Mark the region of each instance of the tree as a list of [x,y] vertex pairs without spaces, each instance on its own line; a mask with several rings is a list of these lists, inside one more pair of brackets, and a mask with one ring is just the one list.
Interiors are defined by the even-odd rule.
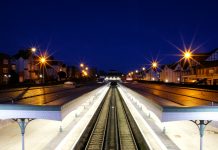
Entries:
[[11,84],[15,84],[19,82],[19,76],[13,69],[10,73],[10,77],[9,82]]
[[66,80],[66,73],[63,71],[59,71],[61,72],[58,72],[59,79],[62,80]]

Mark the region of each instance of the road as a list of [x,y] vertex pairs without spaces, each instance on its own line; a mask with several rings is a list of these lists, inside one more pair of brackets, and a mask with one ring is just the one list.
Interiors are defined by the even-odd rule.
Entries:
[[171,86],[160,84],[139,83],[134,82],[135,83],[125,83],[124,85],[137,92],[155,101],[159,104],[163,106],[205,106],[218,105],[218,91],[208,90],[203,89],[187,88],[183,87]]

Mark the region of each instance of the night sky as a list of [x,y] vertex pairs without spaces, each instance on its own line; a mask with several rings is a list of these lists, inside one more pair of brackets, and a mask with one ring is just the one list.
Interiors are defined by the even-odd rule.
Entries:
[[199,1],[184,0],[180,1],[174,0],[170,1],[162,0],[158,1],[152,0],[127,0],[123,1],[115,0],[89,0],[85,1],[73,0],[69,1],[59,0],[61,1],[31,0],[26,1],[18,0],[1,0],[0,7],[0,52],[4,52],[12,55],[22,48],[36,46],[42,50],[47,49],[57,60],[61,60],[68,64],[73,64],[77,65],[81,62],[87,63],[88,65],[107,70],[114,69],[126,72],[141,67],[145,64],[150,63],[146,60],[156,59],[161,60],[161,64],[170,63],[180,59],[174,55],[180,52],[167,41],[169,41],[182,48],[182,36],[188,45],[195,36],[193,47],[205,44],[196,52],[206,52],[218,47],[218,2],[214,1]]

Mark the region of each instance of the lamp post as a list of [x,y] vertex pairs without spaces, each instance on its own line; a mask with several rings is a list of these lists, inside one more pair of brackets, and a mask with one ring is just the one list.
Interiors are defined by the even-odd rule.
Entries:
[[43,79],[43,85],[45,82],[45,72],[44,74],[45,65],[47,61],[45,57],[43,56],[41,56],[40,59],[40,63],[42,64],[43,68],[43,73],[42,77]]
[[[183,55],[182,54],[183,58],[180,60],[184,59],[185,61],[185,62],[190,60],[192,57],[192,52],[189,50],[185,50],[183,53],[182,51]],[[181,60],[180,62],[180,76],[179,81],[181,85],[182,81],[182,69],[181,71],[182,67]]]
[[179,63],[180,67],[180,71],[179,82],[181,85],[182,79],[181,81],[182,75],[182,69],[181,71],[182,67],[181,60]]
[[34,47],[32,47],[31,50],[31,62],[30,75],[32,81],[33,77],[32,74],[34,70],[34,69],[33,65],[34,67],[34,53],[36,53],[37,49]]
[[142,67],[142,80],[144,80],[145,72],[146,68],[144,67]]
[[[151,65],[153,70],[154,70],[155,73],[156,71],[156,70],[158,67],[158,62],[157,61],[153,61]],[[150,81],[151,79],[151,71],[150,73]]]

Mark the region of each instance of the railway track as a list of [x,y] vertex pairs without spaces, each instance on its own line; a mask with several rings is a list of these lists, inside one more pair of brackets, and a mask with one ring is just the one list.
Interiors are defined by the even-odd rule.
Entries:
[[107,150],[109,149],[118,150],[124,150],[129,149],[127,150],[142,149],[149,149],[137,126],[134,120],[124,102],[116,86],[112,86],[109,90],[102,103],[96,112],[94,116],[90,122],[87,128],[79,140],[75,148],[73,149],[101,150],[103,149]]

